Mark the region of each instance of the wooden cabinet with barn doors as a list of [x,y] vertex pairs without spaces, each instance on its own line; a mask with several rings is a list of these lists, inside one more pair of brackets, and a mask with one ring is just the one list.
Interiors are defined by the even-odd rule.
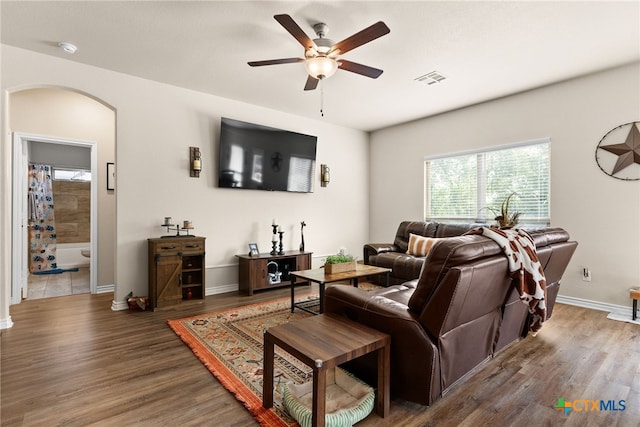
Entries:
[[177,236],[175,237],[154,238],[148,239],[149,289],[150,309],[155,310],[171,307],[181,304],[199,302],[203,302],[205,297],[205,238],[194,236]]

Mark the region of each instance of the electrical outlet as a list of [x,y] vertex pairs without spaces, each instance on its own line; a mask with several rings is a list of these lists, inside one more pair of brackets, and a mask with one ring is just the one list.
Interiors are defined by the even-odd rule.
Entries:
[[591,272],[589,269],[585,267],[582,272],[582,280],[586,282],[591,282]]

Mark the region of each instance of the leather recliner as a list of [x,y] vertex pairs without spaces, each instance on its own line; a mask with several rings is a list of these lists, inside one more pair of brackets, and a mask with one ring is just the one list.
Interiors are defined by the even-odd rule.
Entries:
[[[460,223],[455,224],[419,221],[402,221],[399,226],[393,243],[369,243],[364,245],[364,264],[393,269],[389,278],[389,284],[400,284],[418,277],[425,258],[412,255],[407,253],[411,233],[419,236],[441,238],[461,235],[470,230],[480,226],[480,224]],[[383,276],[371,277],[371,280],[380,285],[384,284]]]
[[[501,350],[525,337],[528,331],[529,315],[527,306],[521,302],[509,276],[507,259],[496,242],[482,235],[465,235],[439,239],[428,253],[418,278],[370,292],[347,286],[331,286],[325,292],[325,312],[335,312],[391,335],[391,396],[426,405],[431,404],[482,364],[492,358]],[[561,228],[548,228],[530,232],[547,281],[547,319],[551,316],[562,276],[577,246],[577,242],[569,241],[569,234]],[[346,367],[365,381],[375,380],[375,360],[370,357],[361,357]]]

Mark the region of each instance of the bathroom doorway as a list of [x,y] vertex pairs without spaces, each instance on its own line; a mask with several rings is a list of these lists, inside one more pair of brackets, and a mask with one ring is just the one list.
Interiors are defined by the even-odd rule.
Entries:
[[[21,254],[16,261],[20,266],[13,269],[13,296],[22,299],[37,299],[81,293],[95,293],[97,278],[95,263],[97,251],[97,186],[93,171],[97,170],[97,147],[95,142],[71,140],[24,134],[14,134],[14,237],[14,254]],[[50,180],[50,194],[45,198],[52,198],[50,213],[43,213],[34,207],[32,194],[35,184],[31,180],[40,170],[40,175]],[[35,239],[48,231],[46,243]],[[43,219],[48,215],[55,219],[49,224]]]
[[115,162],[116,136],[116,108],[89,93],[70,88],[36,86],[19,88],[9,93],[8,104],[8,128],[12,130],[12,209],[11,304],[20,304],[24,290],[28,292],[27,241],[25,234],[27,223],[26,197],[25,192],[29,160],[28,141],[37,141],[56,148],[67,146],[89,146],[91,150],[91,211],[90,290],[92,294],[114,292],[116,271],[116,190],[106,185],[107,165]]

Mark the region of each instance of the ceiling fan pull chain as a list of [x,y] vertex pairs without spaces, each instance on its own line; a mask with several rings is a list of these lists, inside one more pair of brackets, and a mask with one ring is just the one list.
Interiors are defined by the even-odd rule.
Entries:
[[321,117],[324,117],[323,107],[324,101],[323,103],[324,98],[323,81],[321,78],[319,84],[320,82],[321,100],[321,106],[320,110],[321,114]]

